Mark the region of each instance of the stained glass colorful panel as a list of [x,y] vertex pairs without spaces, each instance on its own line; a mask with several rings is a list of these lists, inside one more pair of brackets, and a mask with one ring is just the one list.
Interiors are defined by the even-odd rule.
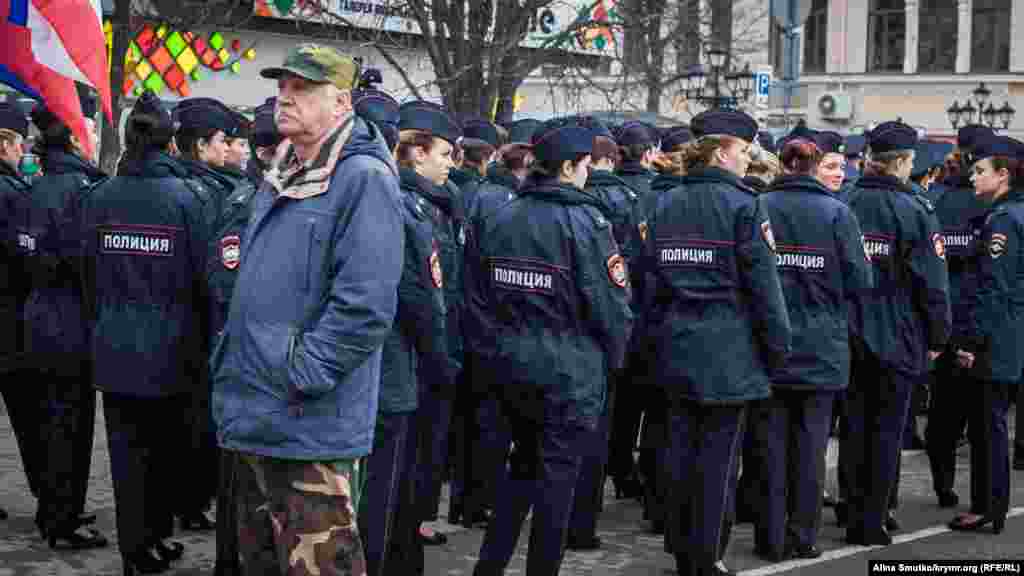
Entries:
[[174,59],[165,46],[161,46],[149,56],[149,60],[152,65],[159,73],[163,74],[174,63]]
[[215,50],[221,50],[224,46],[224,39],[222,34],[218,32],[214,32],[209,39],[209,43],[211,47]]
[[178,56],[176,60],[178,64],[186,74],[191,73],[194,68],[198,65],[198,60],[191,48],[186,47]]
[[174,32],[166,39],[165,45],[172,56],[177,57],[186,47],[186,42],[178,32]]
[[163,80],[159,74],[151,74],[144,83],[146,89],[158,94],[163,90],[165,85]]
[[142,60],[136,67],[134,71],[140,80],[144,80],[151,75],[152,68],[148,61]]
[[172,66],[164,75],[164,80],[168,87],[173,90],[177,90],[182,83],[185,82],[185,73],[177,66]]

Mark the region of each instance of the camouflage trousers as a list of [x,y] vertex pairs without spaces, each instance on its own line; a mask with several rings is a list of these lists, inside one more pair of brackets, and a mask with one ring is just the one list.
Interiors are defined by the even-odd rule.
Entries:
[[357,527],[355,514],[365,474],[365,460],[347,460],[328,462],[314,462],[283,460],[240,453],[236,481],[238,516],[238,543],[243,575],[259,576],[279,574],[283,576],[366,576],[366,567],[364,554]]

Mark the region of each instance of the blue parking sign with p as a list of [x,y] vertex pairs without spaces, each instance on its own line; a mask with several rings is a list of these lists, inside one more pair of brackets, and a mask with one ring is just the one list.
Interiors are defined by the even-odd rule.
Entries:
[[772,80],[772,76],[770,72],[759,72],[757,75],[757,81],[756,86],[757,96],[764,97],[768,97]]

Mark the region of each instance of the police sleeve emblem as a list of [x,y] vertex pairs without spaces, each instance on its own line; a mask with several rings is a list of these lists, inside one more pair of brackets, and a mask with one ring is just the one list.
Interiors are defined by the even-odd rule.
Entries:
[[439,289],[443,287],[443,273],[439,253],[436,246],[433,249],[428,262],[429,269],[434,286]]
[[240,237],[236,235],[224,236],[220,241],[220,246],[221,260],[223,265],[226,269],[233,270],[238,267],[240,260]]
[[641,221],[638,225],[638,229],[642,242],[646,242],[648,234],[648,225],[646,221]]
[[770,222],[769,220],[764,220],[760,225],[762,237],[765,242],[770,249],[775,253],[776,246],[774,237]]
[[993,233],[990,240],[989,247],[989,253],[993,259],[997,259],[1005,253],[1006,249],[1006,244],[1008,239],[1006,235],[997,233]]
[[942,235],[938,233],[934,233],[931,238],[933,246],[936,256],[943,260],[947,259],[946,258],[945,247],[945,241]]
[[618,254],[613,254],[607,261],[606,265],[608,270],[609,278],[614,285],[624,289],[628,285],[628,280],[625,262],[622,256]]

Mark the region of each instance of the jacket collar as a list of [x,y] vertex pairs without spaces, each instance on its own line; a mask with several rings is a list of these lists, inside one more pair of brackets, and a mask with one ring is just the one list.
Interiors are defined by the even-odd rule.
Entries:
[[84,174],[92,183],[102,179],[106,176],[97,168],[76,155],[57,148],[50,148],[45,155],[45,161],[44,172],[47,174],[60,174],[79,173]]
[[651,190],[657,192],[668,190],[681,185],[685,183],[685,177],[680,175],[668,174],[659,174],[651,181]]
[[635,175],[639,175],[647,177],[654,177],[655,173],[648,169],[638,162],[626,162],[621,165],[618,171],[619,175],[625,175],[630,176]]
[[509,188],[513,190],[518,190],[522,184],[518,178],[507,168],[497,163],[488,171],[487,180],[489,182]]
[[684,183],[688,184],[701,183],[711,183],[722,182],[730,184],[751,195],[756,195],[756,192],[752,189],[733,173],[717,167],[708,166],[689,172],[683,179]]
[[352,133],[354,125],[353,116],[349,115],[325,140],[317,156],[312,162],[305,164],[300,161],[294,150],[294,146],[289,140],[279,147],[278,152],[264,178],[274,189],[278,195],[299,200],[320,195],[327,192],[332,174]]
[[588,187],[595,186],[616,186],[616,185],[628,187],[628,184],[621,178],[612,172],[605,170],[592,170],[589,175],[586,186]]
[[533,197],[564,205],[591,205],[603,211],[607,208],[600,199],[588,191],[579,189],[574,186],[560,183],[557,179],[551,178],[538,179],[531,176],[517,194],[523,197]]
[[914,191],[909,185],[890,175],[862,175],[857,181],[856,186],[860,188],[868,188],[897,190],[908,194],[915,195]]
[[806,192],[817,193],[833,197],[836,195],[831,192],[816,179],[810,176],[804,175],[785,175],[778,177],[766,191],[797,190]]
[[191,176],[189,170],[177,159],[161,151],[153,150],[141,161],[128,161],[119,169],[119,175],[147,178],[162,178],[166,177],[187,178]]

